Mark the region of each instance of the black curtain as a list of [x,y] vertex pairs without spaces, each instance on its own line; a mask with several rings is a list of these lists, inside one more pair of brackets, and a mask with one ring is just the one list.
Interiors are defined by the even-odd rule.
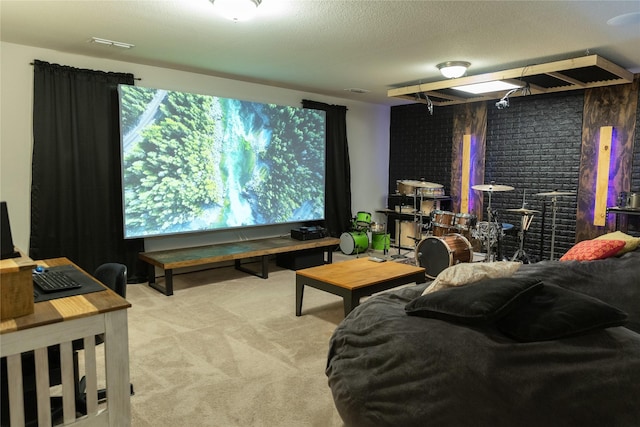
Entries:
[[134,76],[130,74],[79,69],[35,60],[34,65],[33,146],[32,171],[30,256],[33,260],[65,256],[90,273],[104,262],[119,262],[127,265],[131,282],[146,280],[145,268],[138,259],[138,253],[144,249],[143,239],[127,240],[123,238],[122,197],[117,84],[134,84]]
[[346,126],[346,114],[347,110],[346,106],[332,105],[303,99],[302,104],[304,108],[322,110],[326,112],[326,184],[325,207],[325,225],[329,234],[334,237],[340,237],[342,233],[350,229],[352,220],[351,204],[350,175],[350,165]]

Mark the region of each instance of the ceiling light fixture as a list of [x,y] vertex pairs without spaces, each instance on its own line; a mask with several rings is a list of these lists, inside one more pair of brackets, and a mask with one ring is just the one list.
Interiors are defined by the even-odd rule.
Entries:
[[448,61],[439,64],[436,66],[440,71],[443,76],[447,78],[458,78],[464,75],[467,69],[471,65],[469,62],[461,61]]
[[582,56],[556,61],[544,63],[451,79],[444,78],[440,80],[427,83],[414,83],[389,89],[386,94],[390,97],[414,102],[418,93],[427,93],[436,107],[501,99],[504,92],[500,91],[470,96],[453,90],[451,88],[499,80],[512,82],[530,82],[532,91],[536,94],[552,93],[623,84],[628,84],[634,82],[634,73],[594,53],[587,56]]
[[480,94],[489,93],[519,88],[523,86],[523,82],[519,82],[500,80],[494,80],[490,81],[466,85],[456,86],[451,88],[473,94]]
[[214,7],[222,16],[235,22],[248,20],[252,18],[256,15],[258,6],[262,3],[262,0],[210,0],[214,5]]
[[101,44],[108,46],[117,47],[127,49],[129,49],[135,46],[135,45],[123,42],[121,42],[100,38],[96,37],[92,37],[90,41],[90,42],[94,43]]

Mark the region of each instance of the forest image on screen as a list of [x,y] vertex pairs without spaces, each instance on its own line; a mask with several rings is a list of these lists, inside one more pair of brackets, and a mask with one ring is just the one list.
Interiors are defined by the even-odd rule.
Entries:
[[126,85],[119,85],[125,238],[153,236],[239,227],[319,220],[324,219],[325,175],[325,111],[267,104],[203,95]]

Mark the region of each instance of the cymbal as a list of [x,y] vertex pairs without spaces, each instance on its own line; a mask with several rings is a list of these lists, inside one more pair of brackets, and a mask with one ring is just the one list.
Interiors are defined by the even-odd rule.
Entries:
[[401,180],[400,183],[410,186],[414,187],[431,188],[443,188],[443,185],[435,183],[425,181],[409,180]]
[[526,215],[535,213],[539,213],[541,211],[522,208],[518,208],[516,209],[506,209],[507,212],[512,212],[519,213],[523,215]]
[[476,185],[472,186],[472,189],[477,190],[488,192],[509,191],[515,190],[514,189],[514,187],[505,185],[483,184],[481,185]]
[[535,195],[540,196],[556,196],[571,195],[575,195],[576,193],[572,191],[565,191],[553,190],[555,191],[547,192],[543,192],[535,194]]

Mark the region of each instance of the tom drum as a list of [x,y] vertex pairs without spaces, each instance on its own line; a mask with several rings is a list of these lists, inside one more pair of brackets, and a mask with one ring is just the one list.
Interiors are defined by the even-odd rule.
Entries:
[[358,211],[356,217],[356,224],[357,226],[367,228],[371,223],[371,213],[362,211]]
[[464,235],[467,239],[471,239],[471,229],[476,226],[477,220],[476,215],[467,213],[455,213],[455,228],[457,233]]
[[417,245],[415,255],[417,265],[424,268],[427,277],[434,278],[445,269],[450,266],[465,262],[471,262],[473,255],[473,249],[468,239],[462,235],[457,233],[453,233],[440,237],[430,236],[424,239]]
[[453,226],[455,222],[455,214],[452,212],[439,210],[435,210],[432,212],[433,222],[444,225],[449,226]]

